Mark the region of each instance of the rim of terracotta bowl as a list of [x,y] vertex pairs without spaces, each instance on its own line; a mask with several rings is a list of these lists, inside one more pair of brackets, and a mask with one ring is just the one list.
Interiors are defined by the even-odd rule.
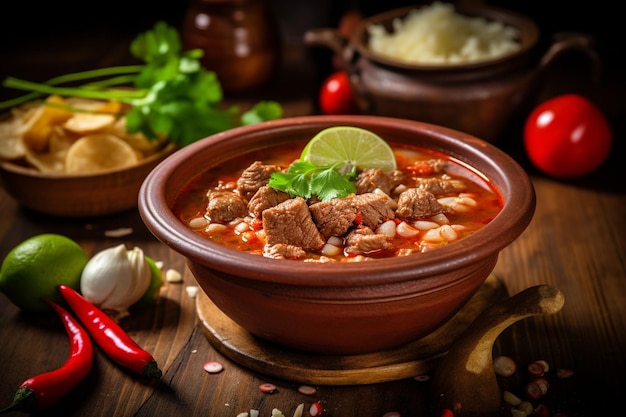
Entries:
[[461,14],[473,17],[484,17],[489,20],[499,21],[517,29],[519,34],[520,48],[516,51],[496,58],[467,63],[432,64],[424,63],[409,63],[377,53],[370,49],[368,45],[369,36],[367,27],[373,24],[382,24],[389,30],[392,21],[397,18],[403,18],[412,10],[422,8],[426,5],[416,5],[398,8],[372,16],[363,20],[355,29],[350,41],[360,53],[369,60],[393,67],[411,70],[432,71],[452,71],[474,69],[498,65],[504,62],[510,62],[527,55],[538,42],[540,30],[534,21],[525,15],[499,7],[486,5],[456,5],[454,10]]
[[[214,270],[265,282],[291,284],[295,281],[304,286],[353,286],[392,283],[415,279],[416,275],[427,278],[453,271],[497,255],[523,232],[531,221],[535,207],[535,192],[527,174],[511,157],[491,144],[467,134],[439,126],[416,121],[378,116],[336,116],[317,115],[285,118],[237,128],[216,134],[186,146],[164,160],[146,177],[139,192],[138,209],[144,224],[155,237],[175,251],[185,256],[188,261],[197,262]],[[197,169],[196,174],[237,155],[251,150],[275,145],[307,131],[316,132],[324,128],[337,125],[354,125],[375,131],[383,137],[419,137],[423,143],[437,142],[436,150],[442,151],[462,162],[473,165],[486,176],[492,178],[505,202],[502,210],[492,221],[473,234],[448,245],[428,252],[365,262],[343,263],[310,263],[294,260],[277,260],[228,248],[204,238],[184,225],[172,212],[170,208],[179,190],[192,178],[182,173]],[[218,159],[217,164],[205,164],[205,154]],[[247,139],[254,136],[255,146],[250,146]]]

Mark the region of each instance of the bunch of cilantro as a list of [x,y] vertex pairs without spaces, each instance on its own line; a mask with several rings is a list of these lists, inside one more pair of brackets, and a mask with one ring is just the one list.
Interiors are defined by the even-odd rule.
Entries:
[[[164,135],[171,142],[181,147],[207,136],[238,126],[276,119],[282,117],[282,108],[277,102],[263,100],[241,115],[237,105],[222,110],[219,106],[223,98],[222,89],[216,74],[203,68],[200,62],[203,52],[200,48],[182,52],[181,40],[177,30],[162,22],[157,22],[153,29],[137,36],[130,45],[131,54],[145,63],[143,65],[119,66],[69,74],[54,78],[44,83],[36,83],[8,76],[3,83],[5,87],[28,91],[26,95],[0,103],[0,109],[12,107],[45,95],[56,95],[118,101],[129,104],[132,108],[126,113],[127,129],[130,133],[143,132],[150,140]],[[80,86],[64,87],[60,85],[96,79]],[[134,88],[118,88],[121,86],[131,86]]]

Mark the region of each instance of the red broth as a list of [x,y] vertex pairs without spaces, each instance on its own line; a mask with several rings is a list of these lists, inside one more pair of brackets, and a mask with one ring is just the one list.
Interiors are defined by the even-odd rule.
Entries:
[[[298,258],[309,261],[359,261],[371,258],[407,255],[411,253],[428,251],[457,241],[475,232],[491,221],[501,211],[503,203],[501,197],[490,181],[474,170],[449,156],[409,145],[390,143],[395,153],[398,168],[406,177],[439,178],[462,181],[466,188],[461,192],[454,192],[436,195],[438,201],[445,202],[445,212],[434,216],[404,221],[398,217],[374,233],[387,233],[392,249],[380,250],[357,254],[346,252],[345,236],[333,236],[321,250],[306,251],[306,256]],[[238,178],[245,169],[257,160],[268,165],[279,165],[285,169],[300,156],[304,143],[292,143],[277,147],[255,151],[238,157],[203,173],[191,181],[180,193],[173,207],[174,214],[184,223],[199,234],[215,242],[235,249],[263,256],[266,239],[262,220],[248,215],[223,224],[212,224],[206,213],[208,201],[207,192],[214,189],[234,189]],[[421,174],[425,161],[434,160],[446,160],[444,172]],[[399,193],[391,192],[389,196],[397,202]],[[389,232],[395,226],[395,232]],[[403,190],[401,185],[397,190]]]

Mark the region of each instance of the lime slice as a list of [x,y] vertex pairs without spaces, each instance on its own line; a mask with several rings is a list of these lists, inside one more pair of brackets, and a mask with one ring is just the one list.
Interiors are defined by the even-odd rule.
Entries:
[[339,172],[344,174],[350,172],[354,166],[361,169],[372,168],[378,168],[385,172],[395,170],[397,166],[394,154],[389,144],[379,136],[368,130],[351,126],[334,126],[321,131],[312,138],[302,151],[300,159],[320,166],[336,165]]

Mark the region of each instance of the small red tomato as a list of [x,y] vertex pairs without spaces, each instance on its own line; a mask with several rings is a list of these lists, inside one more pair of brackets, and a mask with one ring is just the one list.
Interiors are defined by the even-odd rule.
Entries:
[[321,112],[325,114],[352,114],[357,112],[357,106],[346,71],[337,71],[328,76],[322,85],[319,95],[319,103]]
[[565,94],[550,99],[540,104],[531,112],[526,121],[524,129],[524,144],[528,157],[535,166],[546,174],[560,178],[571,178],[580,177],[590,173],[600,167],[608,157],[612,145],[613,137],[610,125],[606,117],[597,106],[584,97],[576,94]]

